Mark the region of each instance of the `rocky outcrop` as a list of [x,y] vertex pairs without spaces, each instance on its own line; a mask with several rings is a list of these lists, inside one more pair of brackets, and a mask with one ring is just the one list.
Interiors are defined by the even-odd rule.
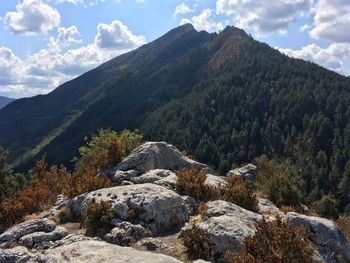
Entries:
[[110,233],[106,234],[104,239],[108,242],[111,243],[123,246],[127,246],[137,241],[143,237],[144,237],[146,232],[145,230],[141,225],[137,224],[131,224],[130,222],[118,220],[119,219],[113,219],[112,224],[116,227],[112,229]]
[[87,195],[83,195],[83,198],[75,198],[81,201],[80,205],[73,201],[73,207],[75,208],[80,207],[80,215],[84,218],[89,201],[98,202],[104,201],[109,203],[116,212],[118,218],[124,220],[130,220],[130,214],[133,214],[132,219],[149,228],[154,232],[159,232],[180,227],[188,220],[189,213],[181,196],[176,193],[161,186],[153,184],[134,184],[136,185],[120,186],[102,189],[88,193]]
[[265,216],[272,216],[275,218],[277,217],[282,218],[285,216],[283,212],[279,210],[280,209],[276,206],[269,200],[265,198],[257,198],[258,200],[258,204],[259,212]]
[[248,165],[238,168],[232,170],[227,173],[226,176],[238,176],[246,180],[252,180],[252,181],[256,179],[256,172],[257,168],[256,166],[252,164],[248,164]]
[[18,242],[19,244],[30,248],[43,243],[52,241],[56,241],[61,239],[69,234],[67,230],[63,227],[57,226],[53,231],[49,232],[35,232],[21,237]]
[[156,170],[152,170],[145,173],[140,176],[132,178],[132,181],[137,184],[148,183],[153,183],[156,181],[160,180],[169,176],[176,176],[172,171],[163,169],[154,169]]
[[61,246],[53,249],[49,249],[45,251],[38,257],[38,261],[44,263],[60,263],[71,262],[88,263],[92,262],[117,263],[134,263],[138,262],[149,263],[180,263],[180,261],[168,256],[141,251],[128,247],[123,247],[107,243],[103,241],[91,240],[84,241],[80,241],[72,243],[68,245]]
[[56,227],[56,225],[53,221],[46,219],[36,219],[32,220],[26,221],[11,228],[7,230],[7,231],[0,235],[0,246],[1,248],[5,248],[9,247],[18,240],[22,237],[31,234],[35,232],[49,232],[53,231]]
[[158,169],[176,170],[180,168],[189,168],[197,166],[204,166],[203,164],[196,162],[181,154],[180,151],[173,146],[164,142],[146,142],[140,146],[135,149],[131,154],[115,167],[112,171],[121,171],[136,170],[138,174],[142,174],[151,170]]
[[220,176],[218,176],[211,174],[207,174],[206,177],[205,184],[209,186],[216,187],[220,188],[225,186],[226,185],[226,181],[224,177]]
[[325,262],[350,262],[350,245],[345,236],[338,226],[332,221],[324,218],[309,216],[307,216],[293,212],[289,212],[286,217],[289,222],[294,226],[303,227],[307,229],[309,233],[309,238],[315,245],[318,252],[321,256]]
[[242,208],[232,203],[217,200],[217,201],[207,202],[207,210],[203,214],[203,221],[197,225],[209,233],[209,238],[214,245],[212,255],[223,255],[228,250],[232,250],[239,251],[241,245],[246,237],[254,235],[255,231],[255,226],[258,221],[262,219],[261,215],[255,213]]
[[29,261],[29,260],[33,258],[33,255],[24,247],[20,246],[9,249],[0,249],[0,262],[3,263],[25,263]]

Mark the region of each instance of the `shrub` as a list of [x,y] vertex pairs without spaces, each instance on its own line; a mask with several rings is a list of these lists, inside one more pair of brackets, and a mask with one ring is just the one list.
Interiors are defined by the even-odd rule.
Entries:
[[312,205],[312,207],[315,211],[316,213],[322,217],[325,217],[331,219],[337,219],[338,217],[338,212],[336,204],[336,202],[333,198],[328,195],[324,195],[319,201],[315,201]]
[[302,179],[298,174],[296,167],[292,165],[289,161],[279,162],[275,160],[270,160],[264,155],[255,160],[258,167],[257,178],[257,183],[258,189],[266,193],[269,199],[273,202],[279,207],[283,205],[290,206],[295,206],[303,201],[303,195],[301,190],[299,190],[303,188],[304,183]]
[[113,130],[107,129],[100,129],[97,133],[91,136],[91,138],[85,138],[86,144],[79,148],[79,157],[73,158],[76,162],[75,168],[75,172],[79,175],[83,175],[87,170],[94,170],[96,174],[102,170],[118,163],[136,147],[141,144],[142,139],[142,135],[138,131],[132,132],[125,130],[119,134]]
[[226,201],[231,202],[246,209],[253,211],[258,211],[258,204],[252,183],[245,180],[238,176],[226,177],[226,183],[225,187],[221,191],[221,196],[220,194],[221,199]]
[[289,212],[296,212],[295,208],[292,206],[288,206],[282,205],[280,209],[284,214],[287,214]]
[[234,203],[245,208],[253,211],[257,211],[258,207],[258,203],[256,197],[254,193],[254,189],[253,185],[249,182],[239,177],[230,177],[226,178],[227,184],[223,187],[220,188],[209,186],[205,184],[206,176],[208,172],[197,167],[198,168],[186,169],[181,169],[176,172],[177,178],[176,190],[183,195],[189,195],[193,197],[198,201],[202,202],[206,202],[212,200],[223,200]]
[[271,262],[276,263],[309,263],[313,262],[313,249],[307,241],[307,231],[302,228],[296,228],[285,222],[278,220],[270,222],[266,222],[265,220],[261,220],[257,225],[257,230],[254,236],[245,239],[241,247],[241,254],[230,254],[229,257],[232,263],[267,263]]
[[110,204],[106,202],[102,201],[99,203],[95,203],[91,201],[90,201],[87,208],[85,224],[86,228],[86,235],[90,236],[94,236],[97,235],[102,236],[109,231],[112,227],[111,222],[114,217],[116,217],[116,213],[114,209],[112,209]]
[[197,167],[198,168],[186,169],[181,169],[176,172],[177,178],[176,189],[180,194],[184,195],[188,195],[193,197],[199,201],[207,201],[215,199],[217,195],[217,191],[216,189],[205,184],[206,176],[208,172]]
[[202,259],[206,260],[210,258],[211,256],[212,246],[213,246],[211,241],[210,240],[209,235],[207,231],[197,226],[193,223],[192,226],[181,233],[180,238],[181,242],[182,242],[186,249],[186,253],[189,259],[194,260],[198,259]]

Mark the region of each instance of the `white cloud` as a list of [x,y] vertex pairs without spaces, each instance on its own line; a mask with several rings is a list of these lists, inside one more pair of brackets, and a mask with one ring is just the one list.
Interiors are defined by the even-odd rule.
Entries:
[[4,21],[8,28],[16,34],[26,34],[41,33],[45,33],[51,30],[56,27],[60,25],[60,15],[58,11],[45,3],[41,0],[23,0],[22,2],[16,5],[16,12],[7,12],[4,18]]
[[299,31],[302,32],[308,31],[310,29],[310,25],[309,24],[305,24],[299,28]]
[[221,22],[216,22],[211,19],[213,12],[213,10],[209,9],[204,9],[201,14],[197,16],[193,16],[191,19],[183,18],[180,23],[182,25],[187,23],[191,23],[198,31],[204,30],[208,32],[218,31],[223,29],[224,27]]
[[238,27],[248,29],[248,28],[252,29],[259,34],[265,34],[273,32],[281,32],[285,31],[290,23],[300,16],[308,13],[311,11],[313,4],[313,0],[281,0],[277,1],[265,0],[216,0],[216,10],[217,14],[223,14],[232,17]]
[[124,49],[128,49],[136,47],[141,45],[145,43],[145,38],[139,35],[135,35],[130,32],[126,25],[122,24],[120,21],[116,20],[109,24],[105,24],[101,23],[97,26],[98,32],[97,37],[96,35],[95,41],[98,47],[103,48],[111,48],[111,49],[115,48],[123,50]]
[[76,5],[81,5],[85,7],[92,6],[93,6],[99,3],[99,2],[103,2],[106,0],[50,0],[50,2],[59,3],[63,3],[65,2],[70,3]]
[[177,5],[174,12],[173,17],[177,17],[175,16],[182,14],[193,13],[195,11],[195,7],[192,7],[192,8],[189,6],[184,2],[180,3],[182,4]]
[[319,0],[316,6],[316,12],[314,18],[314,26],[310,33],[313,38],[320,39],[325,39],[330,40],[336,42],[350,42],[350,0]]
[[111,42],[109,38],[100,38],[102,34],[107,34],[101,31],[101,23],[97,28],[97,34],[94,42],[80,47],[72,49],[70,46],[80,40],[80,34],[75,26],[67,28],[58,28],[56,38],[50,37],[46,47],[22,60],[14,55],[10,49],[4,47],[0,48],[0,88],[2,92],[6,92],[17,97],[34,95],[40,93],[46,93],[52,90],[62,83],[87,71],[116,56],[135,48],[146,42],[144,36],[136,36],[129,31],[120,21],[116,20],[109,25],[104,24],[103,28],[110,28],[115,29],[116,24],[119,26],[117,31],[107,31],[112,34],[116,34],[121,39],[113,38]]
[[350,58],[350,44],[346,43],[336,43],[331,45],[327,48],[323,49],[315,44],[311,44],[307,46],[303,47],[299,50],[283,49],[278,49],[282,52],[290,56],[303,59],[305,60],[314,62],[323,66],[327,68],[342,74],[347,74],[344,69],[343,65],[343,61]]

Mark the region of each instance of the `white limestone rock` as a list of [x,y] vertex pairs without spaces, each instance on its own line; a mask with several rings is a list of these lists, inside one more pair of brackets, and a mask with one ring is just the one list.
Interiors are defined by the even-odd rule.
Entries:
[[112,229],[110,233],[106,234],[104,238],[107,242],[123,246],[129,246],[130,244],[135,242],[144,237],[146,232],[144,228],[141,225],[137,224],[131,224],[130,222],[124,221],[117,219],[113,219],[112,224],[116,227]]
[[149,171],[137,177],[135,177],[131,179],[134,183],[138,184],[147,183],[154,183],[154,182],[162,179],[169,176],[174,175],[174,174],[172,171],[164,169],[156,169]]
[[139,251],[129,247],[123,247],[107,243],[108,242],[93,240],[87,240],[85,241],[80,241],[72,243],[68,245],[61,246],[53,249],[49,249],[45,251],[38,257],[38,261],[44,263],[61,263],[70,262],[89,263],[93,262],[116,263],[137,263],[141,262],[146,263],[180,263],[182,262],[172,257],[159,254],[155,254],[150,252]]
[[249,180],[254,181],[256,178],[256,172],[257,168],[256,166],[252,164],[248,164],[248,165],[238,168],[232,170],[227,173],[226,176],[238,176],[246,180]]
[[15,247],[10,249],[0,249],[0,262],[3,263],[23,263],[27,262],[32,259],[33,259],[33,255],[24,247],[20,246]]
[[36,245],[59,240],[68,235],[69,233],[66,228],[59,226],[57,226],[53,231],[49,232],[35,232],[21,237],[18,242],[19,244],[30,248],[35,246]]
[[224,177],[220,176],[212,175],[214,174],[207,174],[206,177],[205,184],[208,186],[217,187],[219,188],[224,187],[227,183]]
[[350,262],[350,245],[341,229],[332,221],[324,218],[309,216],[304,215],[293,212],[289,212],[286,216],[287,219],[292,225],[306,228],[309,232],[309,237],[311,241],[315,244],[317,250],[324,260],[326,262]]
[[130,155],[121,162],[115,167],[112,170],[116,171],[121,170],[119,171],[137,170],[140,175],[148,171],[156,169],[165,169],[174,171],[180,168],[191,168],[197,166],[206,166],[191,159],[181,154],[179,150],[172,145],[165,142],[146,142],[138,147],[132,151]]
[[29,220],[14,226],[9,229],[2,234],[0,236],[0,248],[6,248],[10,246],[19,239],[24,236],[35,232],[49,232],[53,231],[56,227],[56,224],[52,221],[48,219],[36,219],[32,220]]

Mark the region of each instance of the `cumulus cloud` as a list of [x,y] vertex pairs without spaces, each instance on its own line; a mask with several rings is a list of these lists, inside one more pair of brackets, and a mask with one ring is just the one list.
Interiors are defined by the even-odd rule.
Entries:
[[113,29],[115,25],[119,25],[123,32],[110,32],[111,34],[116,33],[119,39],[114,38],[106,42],[104,38],[100,38],[101,34],[101,23],[97,28],[97,33],[94,42],[77,48],[72,48],[72,44],[80,41],[80,34],[78,30],[75,26],[64,28],[62,27],[58,28],[56,37],[50,37],[46,47],[22,60],[16,56],[9,48],[0,47],[0,88],[2,92],[8,92],[16,96],[29,96],[41,93],[46,93],[52,90],[62,83],[79,75],[89,70],[114,57],[137,47],[145,42],[144,36],[136,36],[129,31],[120,21],[116,20],[108,25],[104,24],[104,27],[109,26]]
[[135,35],[129,31],[128,27],[117,20],[116,20],[109,24],[105,24],[101,23],[97,26],[98,32],[97,37],[96,35],[95,41],[98,47],[102,48],[121,49],[121,50],[126,49],[133,48],[141,45],[145,43],[145,38],[139,35]]
[[173,17],[176,17],[177,15],[191,13],[195,11],[195,7],[191,7],[189,6],[184,2],[180,3],[182,4],[177,5],[174,12]]
[[26,34],[41,33],[45,33],[51,30],[56,27],[60,25],[60,15],[58,11],[49,5],[45,3],[41,0],[24,0],[17,4],[15,12],[7,12],[4,18],[4,21],[8,28],[16,34]]
[[209,9],[205,9],[197,16],[193,16],[191,19],[183,18],[180,23],[181,25],[185,24],[190,23],[199,31],[204,30],[208,32],[218,31],[223,29],[224,27],[221,22],[216,22],[211,19],[213,12],[213,10]]
[[323,66],[327,68],[342,74],[346,74],[346,73],[343,67],[343,61],[346,59],[350,59],[350,44],[346,43],[335,43],[326,48],[321,48],[315,44],[311,44],[307,46],[303,47],[299,50],[283,49],[278,49],[282,52],[290,56],[303,59],[305,60],[314,62]]
[[314,26],[310,33],[313,38],[320,39],[325,39],[330,40],[336,42],[350,42],[350,36],[349,32],[350,26],[350,0],[319,0],[316,6],[316,12],[314,18]]
[[248,29],[248,28],[252,29],[259,34],[265,34],[273,32],[281,32],[285,31],[290,23],[300,16],[310,12],[313,6],[313,0],[281,0],[277,1],[265,0],[216,0],[216,10],[217,14],[222,14],[233,17],[237,27]]

